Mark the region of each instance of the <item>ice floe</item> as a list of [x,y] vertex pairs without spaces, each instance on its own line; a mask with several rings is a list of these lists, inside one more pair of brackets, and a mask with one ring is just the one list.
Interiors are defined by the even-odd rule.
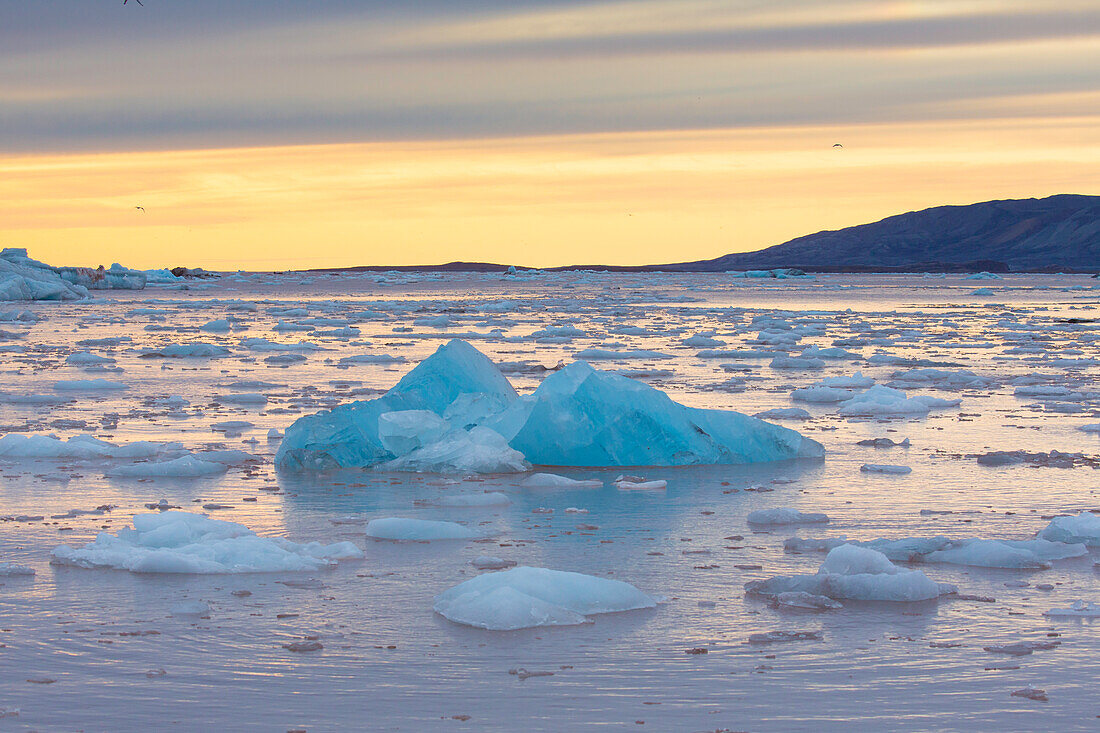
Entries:
[[337,561],[362,557],[362,551],[349,541],[323,545],[316,542],[301,544],[277,537],[260,537],[243,525],[209,518],[204,515],[177,511],[166,511],[161,513],[134,515],[132,528],[121,529],[116,536],[101,532],[95,541],[76,549],[63,544],[52,552],[52,563],[88,568],[110,568],[139,573],[174,573],[207,574],[301,571],[314,571],[333,566]]
[[586,623],[591,615],[656,607],[658,601],[626,582],[570,572],[523,566],[500,572],[485,574],[464,582],[436,596],[433,610],[452,622],[490,630],[507,631],[533,627],[571,625]]

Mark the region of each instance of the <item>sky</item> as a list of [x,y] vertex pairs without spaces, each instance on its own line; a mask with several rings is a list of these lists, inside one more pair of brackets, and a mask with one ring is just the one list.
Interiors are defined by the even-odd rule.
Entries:
[[422,264],[464,260],[547,266],[582,263],[643,264],[699,259],[769,246],[816,230],[840,228],[930,206],[1067,193],[1100,194],[1100,6],[1096,0],[645,0],[602,2],[578,0],[387,0],[142,0],[4,0],[0,2],[0,246],[27,247],[36,258],[57,264],[123,264],[145,268],[181,265],[228,269],[289,269],[365,264]]

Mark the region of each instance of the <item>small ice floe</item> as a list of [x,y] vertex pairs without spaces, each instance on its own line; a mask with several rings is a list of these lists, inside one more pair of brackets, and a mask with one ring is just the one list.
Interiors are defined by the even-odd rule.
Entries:
[[574,354],[575,359],[588,361],[609,360],[660,360],[673,358],[671,355],[651,350],[623,350],[619,351],[599,348],[588,348]]
[[825,364],[824,360],[817,358],[794,357],[783,355],[778,355],[773,358],[768,367],[774,369],[805,370],[815,370],[824,368]]
[[1075,516],[1054,517],[1046,527],[1038,533],[1038,537],[1052,542],[1069,543],[1080,543],[1090,547],[1100,547],[1100,516],[1091,512],[1084,511]]
[[230,331],[231,327],[230,321],[223,319],[216,319],[199,326],[199,330],[211,333],[226,333]]
[[504,631],[543,626],[573,625],[590,622],[589,615],[656,607],[658,601],[626,582],[570,572],[530,567],[516,567],[502,572],[485,574],[466,581],[436,596],[434,606],[436,612],[453,622],[485,629]]
[[274,366],[287,366],[304,362],[308,359],[305,355],[296,353],[284,353],[270,356],[264,358],[264,363]]
[[278,440],[282,439],[283,435],[279,430],[275,428],[270,428],[267,434],[267,440]]
[[429,501],[428,503],[436,506],[460,508],[493,507],[506,506],[512,503],[506,495],[500,492],[484,492],[453,495],[445,495]]
[[226,404],[248,406],[261,406],[267,404],[268,399],[265,395],[258,393],[249,393],[238,393],[216,396],[215,399],[218,403]]
[[837,414],[848,416],[895,417],[927,415],[932,409],[940,409],[959,406],[962,400],[954,399],[950,400],[927,396],[907,397],[905,392],[880,385],[876,385],[855,395],[841,403]]
[[36,571],[32,568],[28,566],[11,562],[0,561],[0,577],[33,576]]
[[223,421],[211,424],[211,430],[215,432],[222,432],[228,435],[239,435],[244,431],[254,427],[254,423],[248,421],[238,420],[231,420],[229,421]]
[[853,397],[853,392],[847,389],[821,385],[812,385],[810,386],[793,390],[790,396],[792,400],[814,404],[833,404],[847,401]]
[[[794,553],[813,552],[827,552],[843,544],[850,544],[868,548],[883,553],[890,561],[940,563],[980,567],[1039,570],[1052,567],[1052,561],[1082,556],[1089,553],[1083,544],[1068,544],[1043,540],[999,540],[974,538],[954,540],[939,536],[930,538],[913,537],[894,540],[878,539],[865,542],[857,542],[841,538],[790,538],[783,543],[785,551]],[[1023,588],[1027,586],[1026,581],[1018,581]]]
[[621,490],[663,490],[667,488],[667,481],[663,480],[643,480],[639,481],[631,480],[636,477],[625,478],[621,477],[614,482],[615,487]]
[[482,537],[478,533],[460,524],[453,522],[391,517],[371,520],[365,530],[366,536],[379,540],[425,542],[445,540],[467,540]]
[[123,383],[98,378],[95,379],[61,380],[54,383],[53,389],[57,391],[87,391],[91,392],[127,390],[129,386]]
[[113,364],[117,361],[112,358],[94,354],[87,352],[76,352],[66,357],[66,363],[75,366],[101,366]]
[[1100,604],[1093,602],[1088,602],[1081,600],[1077,600],[1072,602],[1069,608],[1061,609],[1052,609],[1044,612],[1043,616],[1061,618],[1100,618]]
[[805,513],[792,508],[771,508],[773,509],[757,510],[749,513],[747,517],[748,524],[759,526],[782,526],[802,524],[823,524],[829,522],[829,517],[823,513]]
[[1024,688],[1012,691],[1010,694],[1011,697],[1019,697],[1041,702],[1048,702],[1049,698],[1045,690],[1029,686]]
[[807,410],[800,408],[775,408],[756,413],[752,416],[763,420],[786,419],[803,420],[810,419],[811,415]]
[[771,598],[786,592],[802,592],[829,597],[836,600],[884,601],[889,602],[913,602],[931,600],[958,590],[954,585],[933,582],[922,571],[902,569],[896,566],[881,552],[850,544],[845,544],[830,550],[817,574],[811,575],[778,576],[765,580],[751,581],[745,585],[747,593]]
[[909,437],[899,442],[895,442],[893,439],[886,437],[860,440],[856,444],[861,446],[878,448],[901,447],[909,448],[911,444]]
[[1031,654],[1036,651],[1042,651],[1054,649],[1059,646],[1062,642],[1056,641],[1040,641],[1020,642],[998,645],[994,645],[983,647],[983,650],[990,653],[1003,654],[1014,656],[1026,656]]
[[140,573],[225,574],[261,572],[314,571],[333,566],[337,561],[362,557],[362,551],[349,541],[325,545],[315,542],[301,544],[277,537],[260,537],[242,525],[187,512],[167,511],[159,514],[140,514],[133,517],[133,529],[121,529],[116,536],[101,532],[95,541],[77,549],[63,544],[52,552],[52,563],[87,568],[108,568]]
[[129,459],[152,458],[163,455],[178,454],[184,450],[181,443],[161,443],[149,441],[138,441],[127,444],[115,444],[86,435],[77,435],[63,441],[52,435],[25,435],[17,433],[8,433],[0,438],[0,458],[11,459],[61,460],[83,459]]
[[216,344],[199,342],[180,344],[170,344],[158,349],[146,351],[140,354],[141,358],[211,358],[228,356],[232,353],[226,348]]
[[870,473],[876,473],[898,475],[905,475],[912,472],[912,468],[908,466],[884,464],[864,464],[860,467],[861,472]]
[[1084,432],[1100,434],[1100,423],[1093,423],[1080,426],[1079,425],[1077,429]]
[[843,608],[842,604],[825,596],[799,591],[779,593],[769,599],[769,605],[779,610],[802,611],[818,612]]
[[491,556],[480,556],[470,561],[470,565],[479,570],[499,570],[514,567],[517,565],[516,561],[503,559]]
[[823,635],[821,631],[771,631],[771,632],[751,634],[748,638],[748,643],[755,645],[763,645],[768,644],[810,640],[819,641],[823,640]]
[[109,476],[125,478],[196,478],[224,474],[227,470],[227,466],[219,462],[203,460],[193,455],[186,455],[171,460],[155,462],[146,462],[114,467],[106,472]]
[[526,488],[599,488],[603,486],[603,481],[594,479],[586,480],[573,479],[555,474],[545,473],[535,473],[523,480],[520,485]]

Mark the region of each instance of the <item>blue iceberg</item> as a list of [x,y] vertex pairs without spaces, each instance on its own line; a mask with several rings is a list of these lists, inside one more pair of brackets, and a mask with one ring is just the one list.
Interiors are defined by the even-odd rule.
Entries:
[[[395,387],[378,399],[350,404],[296,420],[287,430],[275,462],[282,469],[315,470],[383,465],[398,470],[477,472],[524,471],[530,464],[552,466],[674,466],[698,464],[738,464],[824,456],[823,446],[793,430],[735,412],[692,408],[676,403],[660,390],[614,373],[598,371],[585,362],[575,362],[547,378],[533,394],[521,398],[489,358],[464,341],[453,339],[407,374]],[[464,445],[476,446],[468,455],[457,449]]]

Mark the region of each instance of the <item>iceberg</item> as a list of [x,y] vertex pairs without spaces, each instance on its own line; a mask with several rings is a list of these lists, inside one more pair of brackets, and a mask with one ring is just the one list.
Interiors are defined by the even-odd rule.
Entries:
[[499,572],[485,574],[464,582],[435,597],[434,610],[452,622],[489,630],[508,631],[533,627],[587,624],[589,615],[656,607],[658,601],[629,583],[577,573],[522,566]]
[[705,464],[738,464],[823,456],[823,447],[795,431],[735,412],[690,408],[673,401],[662,391],[614,373],[597,371],[585,362],[576,362],[546,378],[532,395],[519,399],[485,425],[507,437],[509,445],[522,453],[531,464],[553,466],[663,466]]
[[774,509],[758,510],[751,512],[747,515],[747,523],[751,525],[768,526],[774,526],[804,524],[820,524],[829,522],[828,516],[823,513],[806,513],[790,508],[772,508]]
[[458,339],[446,343],[402,378],[394,387],[378,399],[353,403],[301,418],[288,428],[275,460],[279,469],[314,470],[380,465],[391,470],[488,473],[525,471],[532,465],[561,466],[594,466],[734,464],[823,456],[823,447],[795,431],[732,411],[695,409],[676,403],[659,390],[615,373],[598,371],[585,362],[576,362],[548,376],[532,394],[521,398],[493,362],[467,343]]
[[281,538],[260,537],[243,525],[209,518],[204,515],[178,511],[167,511],[156,514],[138,514],[133,517],[133,529],[124,528],[116,535],[101,532],[96,540],[78,549],[63,545],[53,550],[51,563],[86,568],[108,568],[140,573],[224,574],[262,572],[315,571],[334,566],[337,561],[363,557],[362,551],[349,541],[324,546],[316,542],[301,544]]

